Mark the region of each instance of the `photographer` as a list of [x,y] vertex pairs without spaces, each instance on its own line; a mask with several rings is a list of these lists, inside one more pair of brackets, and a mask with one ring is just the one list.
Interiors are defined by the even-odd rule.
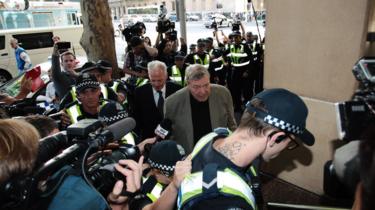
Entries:
[[[0,209],[23,209],[26,207],[19,203],[18,194],[14,195],[15,191],[20,192],[16,190],[21,185],[20,181],[25,177],[31,174],[37,158],[38,150],[39,135],[36,129],[31,125],[23,120],[11,119],[6,119],[4,120],[0,120],[0,155],[1,159],[0,164]],[[29,210],[33,206],[28,206]]]
[[136,78],[147,78],[147,71],[137,71],[135,67],[139,65],[143,62],[147,63],[154,59],[152,57],[156,57],[158,53],[157,49],[150,46],[144,42],[141,38],[137,36],[133,36],[130,40],[130,43],[131,49],[125,56],[125,60],[123,68],[124,73]]
[[[128,206],[133,210],[140,210],[153,209],[158,206],[155,203],[164,192],[168,185],[175,185],[176,179],[180,180],[180,175],[175,176],[173,175],[181,171],[175,172],[175,167],[176,163],[184,158],[185,154],[183,148],[172,140],[165,140],[153,145],[147,162],[151,168],[143,170],[143,173],[146,173],[146,177],[143,182],[142,187],[138,187],[138,192],[132,195],[128,203],[125,204],[121,207]],[[131,175],[138,175],[138,177],[132,180],[140,182],[140,177],[142,173],[138,173],[142,168],[141,159],[138,164],[138,170],[134,168],[134,162],[128,161],[127,162],[132,170],[129,170],[119,165],[115,168],[128,178],[132,179]],[[115,186],[112,192],[108,197],[109,202],[112,203],[120,201],[126,202],[127,197],[118,195],[122,188],[120,180]],[[141,186],[140,183],[126,183],[132,186]],[[122,166],[125,161],[121,159],[120,163]],[[171,202],[175,205],[175,200]],[[170,194],[166,193],[164,196]]]
[[[157,58],[157,60],[159,60],[165,63],[167,67],[167,68],[171,68],[174,64],[174,59],[177,53],[175,46],[177,42],[177,40],[171,40],[167,39],[164,44],[160,44],[159,47],[159,54]],[[181,46],[180,51],[186,54],[187,50],[187,46],[185,41],[181,36],[180,38]]]
[[0,164],[0,184],[3,185],[5,181],[18,176],[25,176],[31,173],[37,156],[38,149],[39,135],[37,130],[30,124],[25,121],[16,119],[5,119],[0,121],[0,155],[1,159]]

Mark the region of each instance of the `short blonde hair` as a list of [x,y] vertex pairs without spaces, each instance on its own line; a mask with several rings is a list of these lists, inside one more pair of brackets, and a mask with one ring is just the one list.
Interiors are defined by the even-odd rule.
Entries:
[[23,120],[15,119],[5,119],[0,121],[0,183],[2,183],[10,178],[14,175],[21,174],[30,174],[34,166],[35,161],[37,157],[39,142],[39,135],[36,129],[30,124]]

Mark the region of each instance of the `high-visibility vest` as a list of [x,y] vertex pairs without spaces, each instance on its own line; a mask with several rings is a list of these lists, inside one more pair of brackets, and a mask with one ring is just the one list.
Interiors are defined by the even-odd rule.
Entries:
[[[191,174],[186,177],[181,184],[179,191],[177,204],[178,204],[179,209],[192,200],[200,197],[200,196],[204,197],[204,193],[203,188],[207,189],[215,185],[220,193],[224,195],[229,195],[239,197],[243,199],[251,206],[253,210],[257,209],[256,203],[251,186],[240,176],[235,172],[229,168],[225,168],[224,170],[218,170],[216,174],[216,179],[214,179],[209,183],[205,183],[203,180],[203,171],[199,171]],[[218,128],[213,132],[208,134],[200,139],[197,143],[193,150],[192,155],[193,159],[199,152],[205,146],[214,138],[219,135],[231,135],[231,130],[223,128]],[[257,174],[254,167],[252,165],[249,169],[253,176],[257,176]]]
[[129,144],[135,146],[135,138],[133,132],[129,132],[129,133],[122,137],[121,142],[121,143],[125,144]]
[[209,67],[210,57],[208,54],[206,54],[204,60],[202,60],[196,53],[193,57],[194,59],[194,63],[196,64],[200,64],[204,66],[206,68],[208,68]]
[[[162,192],[164,188],[163,184],[160,183],[156,181],[156,178],[153,179],[155,179],[154,181],[156,182],[151,191],[147,192],[146,195],[152,202],[154,202],[160,197]],[[146,182],[151,180],[152,181],[154,180],[149,178],[151,177],[142,177],[142,181],[144,186]],[[151,184],[153,184],[152,182]]]
[[114,81],[111,87],[110,87],[116,94],[118,90],[118,86],[120,85],[120,82],[118,81]]
[[184,86],[184,81],[182,79],[181,72],[179,68],[175,65],[173,65],[172,68],[172,73],[170,78],[175,82],[181,85],[182,86]]
[[[81,108],[79,104],[75,104],[71,106],[66,109],[66,111],[68,115],[70,118],[72,124],[77,123],[78,121],[78,119],[81,115],[82,117],[82,112]],[[101,107],[105,105],[105,104],[109,102],[106,101],[103,101],[101,105]]]
[[213,69],[215,70],[213,71],[219,71],[223,69],[224,65],[224,60],[222,56],[220,56],[220,57],[212,59],[211,61],[213,64],[218,63],[220,63],[220,65],[219,65]]
[[235,67],[240,67],[248,65],[251,62],[248,60],[242,59],[248,57],[248,55],[245,51],[244,53],[244,45],[242,44],[241,43],[240,48],[236,49],[235,45],[233,44],[231,44],[229,48],[230,48],[230,53],[226,55],[231,58],[231,65]]
[[137,77],[136,86],[139,87],[147,83],[148,83],[149,80],[145,78],[139,77],[138,79]]

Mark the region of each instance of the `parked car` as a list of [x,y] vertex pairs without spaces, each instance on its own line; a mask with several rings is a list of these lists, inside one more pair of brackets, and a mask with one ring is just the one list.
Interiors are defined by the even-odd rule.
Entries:
[[205,22],[204,25],[207,28],[214,28],[216,23],[216,27],[230,27],[233,23],[233,19],[225,17],[224,15],[218,14],[213,14],[215,15],[211,15],[208,19],[209,20]]
[[199,19],[199,16],[195,15],[187,15],[186,20],[189,21],[199,21],[200,17]]

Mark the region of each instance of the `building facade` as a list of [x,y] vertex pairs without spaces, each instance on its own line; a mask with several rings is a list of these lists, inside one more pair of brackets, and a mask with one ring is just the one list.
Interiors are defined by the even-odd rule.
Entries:
[[[201,14],[217,12],[222,13],[244,13],[251,12],[250,4],[248,4],[248,0],[232,0],[230,5],[227,0],[185,0],[185,7],[187,13]],[[127,8],[134,7],[139,7],[165,5],[169,13],[175,13],[178,8],[179,0],[108,0],[112,13],[112,18],[118,18],[128,14],[127,12]],[[265,11],[265,5],[264,0],[252,0],[256,11]]]

